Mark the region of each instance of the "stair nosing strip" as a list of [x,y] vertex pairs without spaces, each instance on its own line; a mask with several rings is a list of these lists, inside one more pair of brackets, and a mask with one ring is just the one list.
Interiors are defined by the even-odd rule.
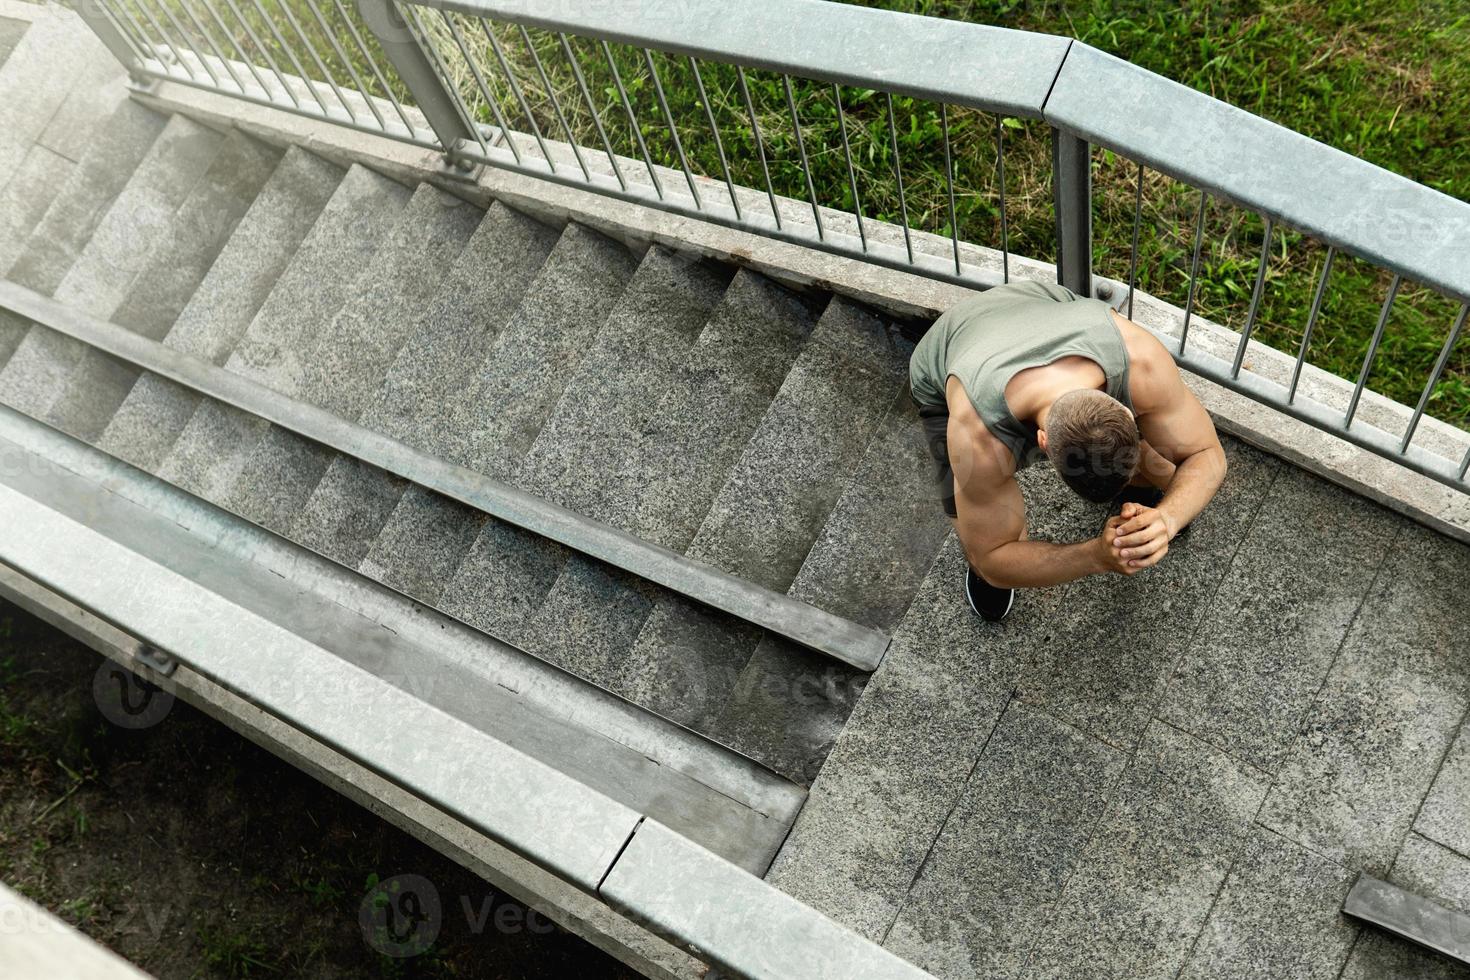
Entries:
[[228,405],[441,494],[453,500],[619,568],[864,671],[876,670],[891,641],[885,634],[745,580],[520,490],[509,484],[453,464],[194,357],[67,306],[8,280],[0,280],[0,307]]

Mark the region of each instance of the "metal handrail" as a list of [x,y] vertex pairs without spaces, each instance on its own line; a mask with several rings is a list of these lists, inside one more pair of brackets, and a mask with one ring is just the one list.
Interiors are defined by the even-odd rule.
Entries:
[[[1356,418],[1402,283],[1416,283],[1470,306],[1470,205],[1080,43],[1063,37],[962,23],[816,0],[744,0],[737,15],[713,0],[664,4],[627,0],[356,0],[354,21],[344,0],[331,0],[369,64],[378,92],[358,72],[336,79],[294,16],[269,25],[278,50],[297,72],[310,61],[325,78],[291,80],[233,0],[223,15],[212,0],[101,0],[81,7],[90,24],[139,79],[164,78],[439,149],[458,166],[482,164],[960,285],[983,289],[1010,278],[1005,185],[999,180],[1001,273],[964,263],[954,216],[955,158],[950,137],[951,107],[995,113],[996,174],[1005,172],[1001,115],[1039,119],[1051,128],[1057,279],[1080,295],[1093,294],[1091,163],[1094,143],[1122,155],[1138,167],[1126,301],[1133,308],[1145,169],[1159,172],[1200,190],[1182,334],[1166,341],[1184,367],[1464,492],[1470,461],[1412,449],[1411,442],[1462,332],[1462,310],[1403,433],[1388,433]],[[1345,414],[1301,398],[1298,388],[1331,274],[1330,258],[1323,270],[1288,385],[1249,370],[1246,357],[1261,304],[1274,234],[1291,229],[1394,273]],[[897,188],[902,244],[879,240],[876,218],[863,212],[845,119],[840,146],[852,192],[851,224],[833,221],[844,212],[818,202],[791,82],[794,76],[829,86],[840,120],[844,86],[874,91],[885,99],[890,179]],[[1224,364],[1191,342],[1206,206],[1213,197],[1258,213],[1266,225],[1246,322]],[[686,62],[703,92],[702,61],[733,65],[765,187],[747,190],[732,180],[719,126],[705,97],[695,118],[674,117],[653,53]],[[892,100],[896,95],[936,103],[943,125],[944,183],[950,218],[943,255],[929,237],[920,248],[903,193],[904,163]],[[797,143],[809,219],[782,213],[745,73],[751,69],[779,73]],[[609,114],[625,113],[642,160],[619,156],[606,134],[569,37],[595,42],[608,62],[617,97]],[[527,30],[549,31],[576,77],[602,149],[580,144]],[[641,120],[613,57],[612,46],[626,47],[646,65],[658,108]],[[269,67],[251,64],[239,38],[191,37],[170,6],[198,26],[237,20]],[[718,140],[720,174],[695,174],[680,129]],[[536,71],[521,79],[491,27],[510,24],[530,53]],[[678,169],[658,175],[643,130],[664,132],[678,152]],[[538,125],[525,90],[542,93],[568,145],[553,144]],[[459,23],[482,31],[495,56],[475,64]],[[394,89],[410,91],[424,122],[417,124],[401,111]],[[465,95],[486,101],[496,125],[479,122]],[[454,45],[437,46],[429,28],[441,20]],[[474,78],[475,90],[457,88],[455,70]],[[524,118],[535,140],[508,129]],[[293,0],[318,12],[324,0]],[[238,0],[264,16],[259,0]]]

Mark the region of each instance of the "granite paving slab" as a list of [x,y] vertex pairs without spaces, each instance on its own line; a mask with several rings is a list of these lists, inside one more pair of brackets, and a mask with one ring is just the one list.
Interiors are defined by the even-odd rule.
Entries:
[[1470,725],[1462,724],[1458,738],[1439,770],[1414,824],[1414,829],[1420,834],[1460,853],[1470,855]]
[[1251,820],[1268,788],[1266,775],[1242,765],[1186,733],[1158,721],[1151,723],[1120,781],[1093,838],[1073,873],[1025,970],[1026,977],[1128,978],[1132,980],[1175,976],[1189,956],[1219,890],[1250,832]]
[[46,129],[74,87],[89,76],[89,67],[102,62],[116,63],[101,42],[88,31],[78,29],[73,16],[48,14],[32,21],[0,67],[0,175],[12,175],[30,148]]
[[1256,825],[1237,859],[1181,975],[1181,980],[1272,980],[1287,977],[1309,980],[1336,980],[1358,935],[1358,927],[1340,912],[1356,875],[1352,871]]
[[402,479],[354,458],[338,454],[333,456],[325,472],[287,531],[288,538],[350,567],[356,567],[363,559],[409,484]]
[[1422,527],[1406,524],[1383,565],[1320,692],[1303,720],[1259,820],[1288,838],[1347,865],[1382,877],[1386,873],[1460,728],[1470,702],[1470,608],[1464,601],[1464,583],[1470,580],[1470,548]]
[[10,56],[30,25],[29,21],[10,18],[0,18],[0,68]]
[[1278,476],[1215,595],[1165,694],[1160,716],[1242,760],[1274,774],[1315,697],[1387,551],[1402,526],[1402,519],[1381,507],[1291,466]]
[[5,182],[0,191],[0,271],[9,269],[23,249],[30,234],[41,220],[56,195],[68,182],[77,164],[42,146],[32,145],[12,174],[0,177]]
[[1026,976],[1025,963],[1092,834],[1113,784],[1127,763],[1121,752],[1036,709],[1012,700],[986,743],[959,799],[927,857],[884,943],[887,948],[943,980],[963,980],[970,977],[1019,978]]

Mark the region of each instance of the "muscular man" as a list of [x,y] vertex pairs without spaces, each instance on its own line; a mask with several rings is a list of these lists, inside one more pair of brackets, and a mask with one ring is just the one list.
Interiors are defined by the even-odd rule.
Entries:
[[[1098,300],[1084,299],[1058,285],[1026,280],[992,288],[962,302],[939,318],[915,349],[910,363],[911,385],[939,473],[941,497],[969,561],[965,590],[972,609],[985,620],[1000,621],[1012,607],[1015,589],[1044,587],[1103,572],[1133,575],[1161,561],[1173,540],[1213,497],[1225,476],[1226,460],[1210,417],[1183,382],[1169,352],[1149,333]],[[1122,505],[1096,538],[1068,545],[1028,539],[1024,503],[1014,474],[1045,454],[1062,480],[1085,499]]]

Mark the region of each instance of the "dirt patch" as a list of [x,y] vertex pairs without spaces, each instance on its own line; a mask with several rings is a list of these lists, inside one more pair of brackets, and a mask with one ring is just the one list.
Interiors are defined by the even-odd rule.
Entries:
[[160,723],[134,731],[109,721],[92,689],[102,658],[11,605],[0,602],[0,878],[159,978],[298,976],[314,977],[633,978],[638,975],[497,891],[474,875],[195,710],[176,701]]

